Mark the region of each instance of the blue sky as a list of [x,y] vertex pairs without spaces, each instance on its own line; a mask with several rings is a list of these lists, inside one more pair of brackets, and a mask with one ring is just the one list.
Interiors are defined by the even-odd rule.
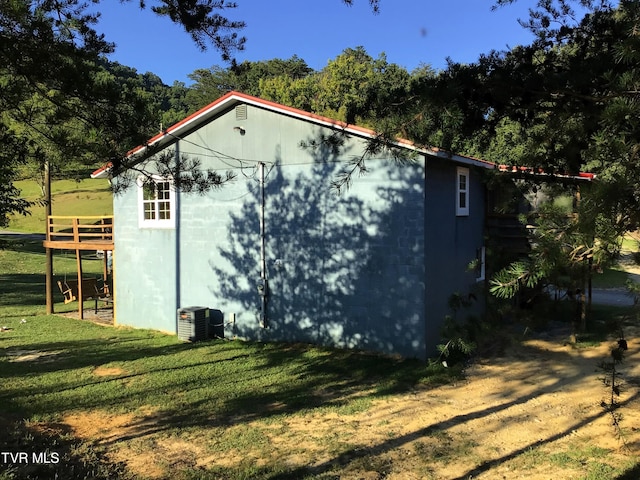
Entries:
[[[227,11],[230,18],[246,21],[247,26],[243,33],[247,38],[246,50],[235,55],[238,61],[254,61],[297,56],[305,60],[310,67],[318,71],[345,49],[363,46],[373,58],[385,53],[389,62],[399,64],[410,71],[422,64],[443,69],[447,56],[458,62],[473,62],[482,53],[530,43],[533,36],[518,24],[517,18],[527,18],[527,10],[534,2],[530,0],[520,0],[514,5],[491,11],[492,0],[381,0],[381,13],[372,14],[367,0],[355,0],[353,7],[347,7],[339,0],[237,0],[239,8]],[[153,72],[169,85],[176,81],[189,82],[187,75],[197,69],[224,64],[214,49],[202,53],[185,32],[165,18],[159,18],[148,10],[140,11],[137,0],[123,4],[114,0],[103,0],[99,5],[102,16],[97,28],[109,40],[116,43],[116,52],[109,58],[134,68],[140,73]]]

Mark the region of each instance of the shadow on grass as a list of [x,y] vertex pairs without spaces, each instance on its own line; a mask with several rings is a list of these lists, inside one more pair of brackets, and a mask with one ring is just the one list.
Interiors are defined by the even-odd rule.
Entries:
[[[283,473],[278,473],[261,477],[270,480],[296,480],[302,478],[313,478],[345,467],[359,459],[378,456],[399,448],[417,440],[428,437],[434,433],[476,418],[486,417],[520,403],[524,398],[514,402],[510,402],[466,415],[457,416],[442,422],[436,423],[410,433],[380,443],[372,447],[351,449],[324,463],[311,467],[302,467]],[[603,412],[587,417],[580,421],[575,422],[570,428],[544,439],[529,444],[508,454],[483,463],[459,476],[454,480],[464,480],[474,478],[510,460],[514,459],[532,449],[537,448],[561,439],[572,432],[608,414]],[[616,479],[637,479],[638,467],[634,468]],[[637,393],[634,396],[621,404],[623,406],[639,398]]]
[[592,277],[593,287],[596,288],[624,288],[627,280],[629,279],[629,274],[622,270],[607,268],[601,274],[597,274]]
[[[27,265],[28,267],[37,266],[44,272],[44,262],[39,257],[45,257],[45,249],[43,246],[44,234],[0,234],[0,251],[4,250],[20,254],[28,254],[28,256],[20,258],[21,266]],[[75,262],[75,251],[62,249],[53,249],[54,261],[64,259]],[[83,260],[99,260],[89,251],[83,251]],[[31,256],[39,258],[38,263],[33,263],[30,259]],[[64,229],[62,233],[70,233],[73,229]]]
[[[57,451],[67,459],[67,468],[79,461],[86,465],[95,464],[95,478],[108,478],[109,473],[120,469],[119,465],[105,466],[100,452],[110,444],[190,427],[207,428],[240,424],[246,421],[329,406],[338,407],[349,404],[351,396],[358,394],[367,399],[409,390],[427,376],[424,363],[416,361],[405,361],[354,352],[335,351],[303,345],[248,343],[219,340],[184,344],[174,337],[143,330],[117,330],[52,316],[33,319],[24,324],[13,325],[11,330],[3,333],[0,351],[0,380],[4,386],[0,394],[0,421],[23,433],[0,440],[2,451],[34,451],[47,442],[50,451]],[[150,406],[154,413],[139,419],[128,427],[126,434],[93,446],[88,459],[68,453],[65,432],[55,439],[26,431],[19,418],[57,420],[72,411],[136,411],[140,405]],[[31,478],[46,478],[56,467],[40,467]],[[102,366],[121,371],[110,376],[99,376],[95,371]],[[18,464],[16,472],[25,473]]]
[[[34,239],[20,235],[0,235],[0,250],[2,266],[0,273],[0,305],[10,307],[18,307],[23,306],[27,309],[32,310],[34,306],[45,306],[45,253],[41,239]],[[75,253],[55,250],[54,255],[54,282],[53,287],[54,303],[63,302],[63,297],[58,288],[56,281],[65,279],[69,276],[75,278],[76,266]],[[83,257],[84,270],[87,276],[98,275],[102,268],[102,262],[89,257],[86,253]]]
[[[45,276],[42,274],[9,274],[7,275],[0,275],[0,292],[2,292],[1,303],[5,306],[17,306],[22,305],[27,306],[44,305],[45,299]],[[61,296],[58,300],[62,300]]]
[[[112,189],[108,186],[104,187],[92,188],[81,188],[70,190],[58,191],[54,191],[53,194],[57,196],[67,195],[72,196],[70,195],[88,194],[107,193],[111,193]],[[90,177],[92,170],[91,171],[87,171],[84,178]]]
[[[444,382],[448,374],[441,371],[429,372],[423,362],[400,360],[354,352],[335,351],[306,346],[235,342],[219,340],[192,344],[179,342],[177,338],[146,331],[116,330],[58,317],[40,317],[5,333],[0,354],[8,361],[0,362],[0,377],[4,383],[0,398],[7,412],[19,413],[27,418],[52,416],[73,409],[106,409],[122,407],[133,410],[140,404],[161,405],[163,413],[154,419],[154,431],[201,424],[225,424],[327,406],[347,405],[352,395],[361,394],[363,398],[373,398],[409,390],[431,374],[431,381]],[[121,372],[109,377],[94,375],[96,367],[118,366]],[[8,334],[18,340],[25,338],[30,340],[14,342]],[[176,402],[176,394],[184,399]]]
[[[509,425],[507,410],[517,406],[526,407],[527,402],[551,393],[583,378],[583,373],[577,370],[573,374],[563,377],[559,375],[554,383],[536,389],[525,395],[518,395],[517,390],[502,390],[501,395],[504,401],[492,406],[469,413],[453,416],[442,421],[430,424],[409,433],[385,440],[369,447],[358,446],[342,452],[329,460],[311,467],[303,466],[284,472],[271,472],[259,477],[265,480],[294,480],[302,478],[332,478],[330,475],[345,471],[351,466],[363,461],[368,464],[392,451],[400,449],[418,440],[428,438],[477,419],[488,418],[500,413],[504,418],[503,422],[505,426]],[[456,480],[475,478],[507,462],[515,459],[531,450],[551,444],[610,414],[603,409],[597,413],[576,419],[570,426],[554,434],[523,446],[501,456],[481,462],[473,466],[462,475],[455,477]],[[523,357],[544,355],[553,364],[561,364],[570,360],[570,356],[559,352],[539,351],[534,347],[524,347]],[[640,392],[636,392],[618,404],[623,408],[635,404],[640,396]],[[526,383],[533,378],[541,378],[552,373],[531,371],[525,374],[522,380]],[[625,479],[638,478],[638,466],[634,466],[628,471],[616,478]],[[497,436],[500,432],[494,432]]]
[[[128,472],[124,463],[120,462],[115,462],[101,451],[90,445],[79,445],[76,439],[72,437],[70,429],[59,427],[53,430],[43,430],[29,427],[25,422],[17,418],[9,418],[0,414],[0,429],[4,432],[0,439],[0,451],[15,454],[19,452],[27,452],[29,462],[12,464],[6,461],[0,464],[0,478],[5,479],[28,478],[34,480],[64,479],[71,480],[85,480],[90,478],[96,480],[118,479],[123,480],[132,480],[136,478]],[[43,453],[49,462],[34,462],[32,454],[38,455]]]
[[[201,428],[227,427],[252,421],[328,408],[366,410],[370,401],[391,394],[406,392],[429,381],[441,381],[441,371],[432,371],[422,362],[401,360],[349,351],[322,349],[300,344],[245,343],[220,340],[195,343],[181,343],[176,338],[142,330],[118,330],[56,317],[41,317],[13,330],[4,340],[11,343],[0,350],[0,378],[3,384],[0,401],[4,408],[0,418],[12,415],[17,418],[55,418],[71,411],[134,412],[142,405],[151,407],[151,413],[137,419],[117,438],[107,438],[99,445],[105,448],[112,444],[192,427]],[[381,441],[370,447],[357,446],[337,453],[330,459],[312,467],[267,467],[253,473],[251,478],[272,479],[322,478],[361,462],[372,460],[415,441],[475,420],[489,417],[558,390],[583,379],[583,373],[577,367],[560,375],[551,370],[523,372],[522,383],[533,386],[526,393],[504,388],[496,404],[427,425],[408,433]],[[480,475],[534,448],[548,444],[601,417],[605,412],[576,420],[565,431],[471,467],[461,478]],[[523,346],[521,361],[543,355],[553,365],[570,364],[572,356],[565,352],[542,352],[534,346]],[[104,378],[95,373],[98,367],[114,368],[117,372]],[[634,478],[635,467],[619,479]],[[636,401],[637,394],[620,404]],[[234,478],[229,476],[205,477],[199,478]],[[365,403],[359,406],[354,397]],[[18,448],[31,447],[27,442]]]
[[616,476],[614,480],[636,480],[640,478],[640,463],[639,463],[634,466],[630,468],[618,476]]
[[[39,306],[44,311],[46,303],[45,295],[46,285],[45,274],[10,274],[0,275],[0,305],[7,307],[18,307],[22,306],[30,311]],[[56,313],[63,313],[69,311],[77,311],[77,301],[64,306],[64,299],[56,282],[59,281],[66,281],[67,275],[54,275],[53,294],[53,299]],[[75,273],[68,278],[75,278]],[[93,276],[93,274],[88,274],[84,276]],[[16,316],[20,316],[19,312]]]
[[44,256],[45,250],[43,246],[44,235],[38,234],[0,234],[0,250],[7,250],[19,253],[25,253],[29,254],[42,255]]

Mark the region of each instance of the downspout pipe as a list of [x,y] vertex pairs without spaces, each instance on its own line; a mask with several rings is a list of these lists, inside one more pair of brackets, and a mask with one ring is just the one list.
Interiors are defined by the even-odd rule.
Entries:
[[[175,228],[174,232],[175,238],[175,305],[175,311],[182,308],[182,303],[181,290],[182,286],[181,277],[181,193],[180,178],[181,174],[180,167],[180,141],[178,140],[175,145],[175,154],[176,169],[172,184],[170,187],[175,189]],[[176,315],[176,334],[178,331],[178,320]]]
[[268,327],[267,318],[267,299],[268,291],[266,265],[266,243],[265,220],[265,164],[260,161],[259,166],[260,196],[259,223],[260,225],[260,276],[257,287],[261,305],[260,316],[260,325],[264,328]]

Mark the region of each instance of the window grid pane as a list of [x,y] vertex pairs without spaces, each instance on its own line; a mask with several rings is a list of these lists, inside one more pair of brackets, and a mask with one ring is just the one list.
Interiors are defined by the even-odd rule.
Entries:
[[146,200],[155,200],[156,196],[156,190],[155,185],[156,184],[150,183],[143,185],[143,199]]
[[155,220],[155,202],[145,202],[144,205],[144,219],[147,220]]
[[467,185],[467,180],[466,175],[460,175],[459,178],[459,186],[460,190],[465,191],[466,191]]
[[173,221],[172,215],[173,201],[173,196],[171,182],[164,180],[150,181],[142,185],[142,221],[149,222],[148,226],[167,224]]
[[455,204],[457,216],[469,216],[469,192],[470,184],[469,169],[464,167],[458,167],[456,170],[456,181],[455,185],[456,191]]
[[157,186],[157,196],[158,200],[169,200],[170,196],[170,187],[169,182],[161,182],[156,184]]
[[158,202],[158,215],[160,220],[167,220],[171,218],[170,213],[170,202],[166,201],[168,202]]
[[466,207],[466,192],[462,192],[462,190],[459,194],[459,208],[461,209],[465,209]]

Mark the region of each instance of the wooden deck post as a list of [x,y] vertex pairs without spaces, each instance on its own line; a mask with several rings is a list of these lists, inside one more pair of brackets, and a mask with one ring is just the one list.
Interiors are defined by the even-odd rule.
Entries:
[[47,248],[45,253],[46,257],[46,280],[45,284],[46,292],[46,314],[50,315],[54,313],[54,308],[52,287],[53,283],[53,264],[52,266],[53,260],[52,249]]
[[[49,248],[45,248],[45,256],[46,260],[45,267],[45,286],[46,292],[45,296],[46,300],[46,312],[48,316],[54,313],[53,290],[53,249]],[[47,241],[49,238],[49,234],[47,230]],[[47,229],[48,231],[48,224]]]
[[103,263],[103,280],[105,285],[107,284],[108,278],[108,252],[110,251],[104,250]]
[[82,276],[83,278],[82,265],[81,250],[76,248],[76,254],[78,281],[78,309],[79,319],[83,319],[83,307],[84,301],[83,302]]
[[[43,246],[53,252],[54,249],[76,251],[78,312],[80,319],[84,319],[83,282],[82,251],[90,251],[103,250],[105,254],[103,266],[103,275],[105,282],[109,279],[108,262],[108,254],[114,250],[113,237],[113,216],[81,216],[77,217],[63,216],[49,216],[47,220],[47,231]],[[53,284],[53,272],[47,272],[47,282]],[[92,287],[90,292],[86,292],[87,296],[93,297],[95,293]],[[53,302],[47,305],[53,310]],[[98,223],[92,223],[93,219],[98,219]],[[111,291],[111,295],[114,300],[115,296]],[[70,225],[72,231],[68,230]]]
[[116,314],[116,286],[115,263],[115,248],[112,252],[112,256],[111,275],[112,280],[111,283],[112,289],[111,293],[113,301],[113,308],[112,312],[113,324],[115,326],[117,325]]

